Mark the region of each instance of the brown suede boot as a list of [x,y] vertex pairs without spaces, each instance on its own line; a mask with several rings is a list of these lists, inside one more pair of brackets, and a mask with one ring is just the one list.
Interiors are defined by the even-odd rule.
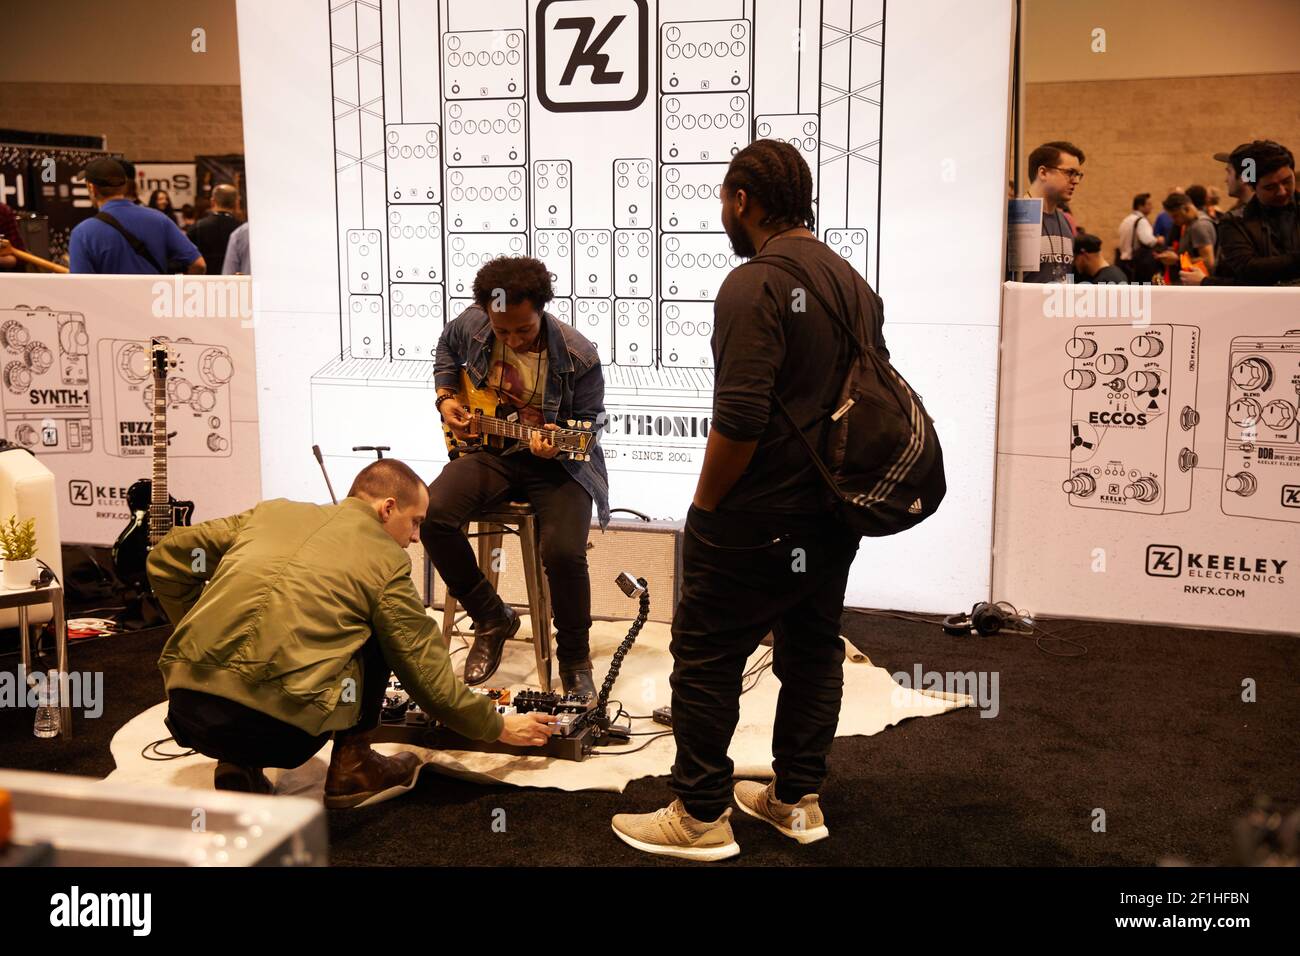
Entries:
[[390,790],[410,787],[423,764],[415,754],[404,752],[388,757],[371,750],[370,743],[374,735],[374,730],[362,733],[337,734],[334,741],[332,755],[326,779],[324,805],[330,809],[353,808],[378,795]]

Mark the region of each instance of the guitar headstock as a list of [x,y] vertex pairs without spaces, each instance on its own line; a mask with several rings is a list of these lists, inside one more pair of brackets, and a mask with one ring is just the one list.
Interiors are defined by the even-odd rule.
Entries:
[[590,449],[595,443],[603,421],[593,422],[570,419],[565,422],[565,427],[556,442],[563,452],[567,452],[569,460],[581,461],[590,460]]
[[163,382],[166,378],[168,367],[175,367],[175,360],[171,356],[166,340],[155,336],[151,341],[151,352],[153,373],[156,382]]

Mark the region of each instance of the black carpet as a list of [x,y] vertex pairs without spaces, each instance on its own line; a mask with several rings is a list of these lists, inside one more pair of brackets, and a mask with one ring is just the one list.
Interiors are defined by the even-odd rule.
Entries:
[[[973,708],[903,723],[872,737],[839,738],[834,745],[832,777],[821,796],[832,838],[803,848],[737,811],[732,820],[743,854],[725,865],[1151,865],[1173,858],[1196,864],[1233,864],[1233,824],[1264,794],[1288,808],[1300,804],[1300,638],[1123,625],[1052,622],[1050,628],[1086,643],[1087,655],[1069,659],[1047,655],[1027,637],[953,638],[932,625],[850,612],[844,632],[889,671],[997,671],[1001,712],[990,720]],[[646,865],[686,865],[641,855],[620,843],[608,829],[613,812],[653,810],[669,800],[664,778],[633,781],[624,794],[575,793],[470,784],[426,772],[412,793],[368,810],[330,813],[331,861],[343,865]],[[72,742],[33,738],[31,710],[0,710],[0,766],[103,777],[113,769],[108,740],[123,723],[164,697],[155,663],[166,632],[151,630],[73,646],[72,667],[105,672],[105,712],[98,720],[77,719]],[[1249,677],[1257,687],[1257,703],[1242,702],[1242,684]],[[1105,833],[1093,830],[1097,808],[1105,812]],[[0,657],[0,669],[15,669],[15,656]],[[1077,649],[1057,644],[1047,647],[1066,654]]]

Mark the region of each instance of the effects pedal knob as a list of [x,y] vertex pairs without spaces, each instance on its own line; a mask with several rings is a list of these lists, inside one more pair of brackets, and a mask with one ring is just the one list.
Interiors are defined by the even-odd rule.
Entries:
[[141,345],[132,343],[124,347],[119,354],[118,363],[120,372],[127,381],[136,383],[144,381],[149,377],[150,369],[149,355]]
[[1106,353],[1097,358],[1095,365],[1098,372],[1108,375],[1124,373],[1128,366],[1128,360],[1124,355],[1117,353]]
[[207,446],[210,451],[217,452],[224,451],[228,446],[228,441],[222,436],[216,433],[211,433],[207,438]]
[[214,409],[217,401],[217,397],[216,392],[209,388],[203,387],[198,387],[193,390],[193,394],[188,399],[192,407],[199,412],[209,412]]
[[1234,401],[1228,408],[1228,419],[1235,425],[1242,428],[1253,428],[1260,417],[1261,408],[1258,402],[1250,398]]
[[4,379],[6,387],[15,394],[20,394],[31,386],[31,370],[22,362],[10,362],[4,369]]
[[53,364],[54,356],[51,350],[42,343],[37,342],[27,345],[27,361],[35,373],[40,374],[48,370]]
[[1273,382],[1273,371],[1271,366],[1266,360],[1259,358],[1248,358],[1237,364],[1234,368],[1232,374],[1232,381],[1239,388],[1243,390],[1267,390]]
[[0,329],[0,341],[3,341],[4,347],[11,352],[18,353],[23,352],[30,338],[30,333],[21,322],[14,320],[8,320]]
[[1296,408],[1286,401],[1279,399],[1270,401],[1262,410],[1261,420],[1269,428],[1279,431],[1289,428],[1296,420]]
[[1246,498],[1257,491],[1257,481],[1253,474],[1246,472],[1241,472],[1228,477],[1225,482],[1225,489],[1230,492]]
[[1153,371],[1135,371],[1129,378],[1130,386],[1135,393],[1156,392],[1160,386],[1160,377],[1158,373]]
[[1158,356],[1162,353],[1164,345],[1163,341],[1157,337],[1150,335],[1139,335],[1132,340],[1130,347],[1131,353],[1138,357],[1147,358]]
[[218,386],[229,382],[234,373],[234,367],[227,350],[219,348],[209,348],[203,352],[200,358],[200,374],[209,385]]
[[1064,380],[1066,387],[1072,390],[1078,390],[1090,388],[1096,383],[1096,373],[1089,369],[1070,369],[1065,373]]
[[1124,494],[1126,498],[1143,503],[1151,503],[1157,500],[1160,492],[1159,485],[1155,478],[1148,476],[1139,479],[1125,487]]
[[169,378],[167,382],[167,390],[169,402],[173,404],[182,404],[190,402],[195,390],[192,384],[183,378]]
[[1076,337],[1071,339],[1067,342],[1066,349],[1066,354],[1073,358],[1089,358],[1096,354],[1098,347],[1096,340]]
[[1083,498],[1090,496],[1095,491],[1096,483],[1092,475],[1081,471],[1075,473],[1072,477],[1062,483],[1062,490],[1068,494]]
[[17,428],[15,433],[18,440],[21,444],[29,446],[36,444],[38,433],[34,426],[23,424]]

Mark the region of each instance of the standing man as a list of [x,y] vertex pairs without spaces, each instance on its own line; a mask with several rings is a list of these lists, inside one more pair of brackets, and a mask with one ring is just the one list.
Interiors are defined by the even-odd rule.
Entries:
[[97,215],[78,224],[72,231],[69,243],[70,272],[75,273],[113,274],[167,274],[173,262],[183,266],[186,274],[203,274],[206,267],[205,260],[196,247],[167,216],[158,211],[136,203],[127,197],[128,174],[118,161],[105,157],[90,161],[83,174],[91,200],[99,211]]
[[1277,142],[1257,141],[1243,155],[1233,154],[1244,176],[1253,171],[1254,195],[1245,205],[1240,215],[1225,217],[1220,238],[1221,274],[1232,277],[1233,284],[1257,286],[1300,283],[1300,213],[1297,206],[1295,162],[1292,152]]
[[1075,229],[1061,207],[1068,205],[1084,175],[1081,167],[1084,162],[1083,150],[1069,142],[1058,141],[1044,144],[1031,151],[1028,162],[1029,185],[1025,197],[1041,199],[1043,212],[1039,270],[1033,273],[1025,273],[1023,281],[1041,283],[1068,282],[1073,270],[1072,247]]
[[1253,176],[1251,183],[1244,180],[1240,176],[1241,160],[1248,155],[1253,146],[1264,141],[1255,141],[1251,143],[1243,143],[1228,153],[1215,153],[1213,159],[1225,165],[1225,187],[1229,196],[1237,200],[1233,208],[1223,213],[1224,216],[1239,216],[1254,195]]
[[1213,223],[1205,213],[1197,208],[1187,193],[1175,192],[1166,197],[1162,206],[1179,228],[1176,250],[1162,250],[1155,257],[1168,268],[1167,280],[1174,284],[1180,284],[1174,279],[1180,275],[1180,260],[1183,253],[1193,260],[1199,259],[1203,261],[1208,274],[1214,272],[1216,231]]
[[546,265],[529,257],[498,257],[481,268],[474,281],[475,304],[444,328],[437,347],[435,368],[436,408],[445,426],[462,439],[471,423],[469,411],[458,398],[464,374],[477,389],[490,389],[525,425],[532,426],[529,443],[462,453],[449,462],[429,487],[430,508],[419,537],[450,591],[473,619],[475,638],[465,661],[464,679],[470,686],[485,683],[498,668],[505,642],[519,630],[520,618],[487,581],[461,528],[473,515],[513,494],[525,497],[537,512],[540,528],[540,552],[550,588],[560,675],[565,693],[595,694],[589,645],[591,598],[586,551],[594,501],[602,529],[609,522],[608,481],[603,455],[597,445],[585,461],[570,460],[545,435],[561,421],[591,422],[594,430],[604,424],[604,377],[594,344],[579,332],[544,310],[554,296]]
[[212,274],[222,274],[224,260],[230,236],[240,226],[235,214],[238,209],[239,195],[235,186],[221,183],[212,190],[212,204],[211,213],[198,220],[188,231],[188,236],[203,255],[208,264],[208,271]]
[[159,660],[169,698],[168,726],[178,743],[216,759],[215,788],[270,794],[264,767],[293,768],[307,761],[335,736],[325,789],[326,807],[351,808],[412,783],[422,764],[413,753],[382,756],[371,749],[391,671],[424,711],[464,736],[525,746],[544,744],[552,728],[534,715],[499,716],[490,698],[472,693],[454,675],[445,645],[416,593],[405,548],[414,541],[427,509],[427,494],[420,476],[399,460],[382,459],[360,471],[343,503],[328,507],[276,498],[235,516],[174,529],[150,552],[149,579],[175,628]]
[[[756,260],[732,271],[717,293],[712,345],[716,370],[712,427],[683,542],[683,586],[672,626],[672,719],[677,751],[670,786],[677,799],[657,813],[616,815],[611,824],[619,839],[644,852],[695,860],[718,860],[739,853],[729,820],[732,795],[741,809],[803,844],[829,835],[818,803],[841,706],[845,649],[839,630],[847,579],[860,539],[834,520],[830,491],[785,417],[772,409],[778,396],[813,447],[819,447],[852,357],[851,345],[818,301],[823,297],[885,355],[880,300],[845,260],[815,237],[811,171],[794,146],[760,139],[733,156],[721,188],[722,220],[736,255]],[[773,634],[773,671],[781,683],[773,734],[774,782],[733,784],[728,748],[738,720],[742,678],[748,659],[767,633]],[[797,279],[771,261],[796,270]]]
[[1155,235],[1148,217],[1154,209],[1150,193],[1140,193],[1132,199],[1132,212],[1119,226],[1120,252],[1120,267],[1132,282],[1146,283],[1159,270],[1153,254],[1162,241]]

